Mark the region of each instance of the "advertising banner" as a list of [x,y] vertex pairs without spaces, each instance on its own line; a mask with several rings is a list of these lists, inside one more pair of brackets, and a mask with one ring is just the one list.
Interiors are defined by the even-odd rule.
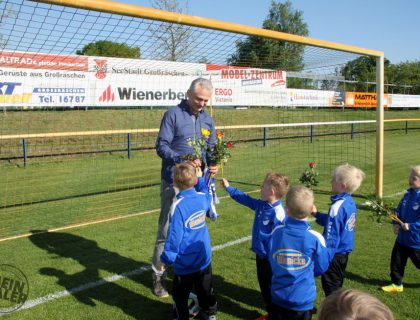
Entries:
[[[376,93],[354,92],[346,92],[346,97],[345,102],[346,106],[351,107],[355,107],[355,108],[359,107],[366,108],[376,108],[377,102]],[[384,93],[384,106],[387,107],[388,105],[388,95]]]
[[393,94],[389,94],[388,97],[389,103],[389,107],[392,108],[420,108],[420,96],[418,95],[411,95]]
[[213,104],[217,106],[286,106],[287,102],[286,79],[286,72],[279,70],[272,70],[236,67],[206,64],[206,72],[211,79],[214,87],[213,100]]
[[334,95],[334,91],[307,90],[301,89],[288,89],[288,101],[287,106],[299,106],[322,107],[326,107],[331,106],[333,101]]

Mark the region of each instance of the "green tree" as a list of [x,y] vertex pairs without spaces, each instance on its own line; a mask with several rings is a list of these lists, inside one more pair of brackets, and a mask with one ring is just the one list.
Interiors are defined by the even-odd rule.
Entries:
[[136,47],[130,47],[123,43],[119,43],[105,40],[101,40],[85,45],[82,50],[77,50],[76,54],[80,55],[97,56],[114,57],[129,58],[133,58],[137,59],[141,57],[140,48]]
[[[236,52],[228,59],[228,63],[232,65],[243,66],[249,66],[261,68],[289,70],[290,71],[299,71],[303,69],[303,62],[304,46],[299,44],[253,36],[249,36],[244,40],[237,43]],[[263,29],[267,29],[277,31],[303,36],[307,36],[309,33],[307,24],[303,20],[303,12],[298,10],[294,10],[290,1],[288,0],[283,3],[279,2],[273,0],[267,17],[263,23]]]
[[[401,93],[420,94],[420,61],[404,62],[397,64],[391,64],[389,60],[385,58],[384,61],[384,69],[385,77],[384,81],[385,85],[385,92],[392,93]],[[376,82],[376,57],[363,56],[349,62],[341,69],[340,74],[344,76],[347,81],[346,90],[351,91],[372,92],[376,91],[376,85],[372,83]]]
[[[394,93],[401,93],[420,94],[420,61],[416,60],[411,62],[407,61],[395,65],[391,65],[387,70],[387,77],[388,83],[393,84],[392,91]],[[391,88],[387,91],[391,92]]]
[[[194,36],[191,27],[180,24],[163,22],[159,23],[154,23],[150,25],[149,29],[152,33],[152,35],[156,40],[156,48],[160,49],[155,52],[157,58],[172,61],[187,61],[188,54],[190,53],[190,49],[194,40]],[[154,8],[167,11],[179,13],[188,13],[188,1],[185,2],[184,6],[181,6],[177,0],[153,0],[152,4]]]

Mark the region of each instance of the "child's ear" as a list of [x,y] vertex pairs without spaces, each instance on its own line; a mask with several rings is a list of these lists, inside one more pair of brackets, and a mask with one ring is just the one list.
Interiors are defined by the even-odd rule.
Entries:
[[275,196],[276,193],[274,188],[272,186],[271,191],[271,196]]
[[289,214],[289,209],[287,205],[286,204],[285,209],[286,213]]
[[198,177],[195,177],[195,181],[194,185],[196,185],[198,182]]

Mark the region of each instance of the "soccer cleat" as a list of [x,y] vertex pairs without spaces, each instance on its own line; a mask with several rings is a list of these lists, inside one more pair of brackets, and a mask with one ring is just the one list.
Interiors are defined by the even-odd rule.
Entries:
[[398,285],[391,283],[393,284],[391,284],[387,286],[383,286],[382,289],[383,291],[391,293],[398,293],[403,292],[403,285]]
[[151,276],[153,276],[153,290],[154,294],[158,297],[163,298],[169,297],[169,294],[165,287],[165,274],[161,275],[155,274],[155,273]]
[[255,320],[267,320],[269,318],[269,314],[268,313],[264,315],[262,315]]

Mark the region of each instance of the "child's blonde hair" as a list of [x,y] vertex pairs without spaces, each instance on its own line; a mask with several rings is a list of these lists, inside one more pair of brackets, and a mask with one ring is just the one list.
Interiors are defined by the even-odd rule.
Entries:
[[196,184],[197,180],[196,170],[194,165],[188,162],[186,162],[176,165],[174,172],[174,183],[178,189],[183,190],[184,190],[188,189],[192,187]]
[[288,192],[286,196],[286,203],[287,211],[288,215],[294,218],[299,219],[303,219],[308,217],[313,210],[314,200],[314,195],[311,189],[303,186],[296,186],[291,188]]
[[321,304],[318,311],[318,320],[335,320],[339,319],[360,320],[393,320],[394,317],[390,309],[375,297],[361,291],[348,289],[347,290],[341,289],[328,296]]
[[287,192],[289,188],[289,180],[287,176],[279,173],[270,172],[269,174],[268,172],[264,180],[267,183],[274,189],[275,195],[278,199],[282,198]]
[[344,164],[335,168],[333,174],[333,178],[336,182],[341,183],[345,185],[345,191],[350,194],[354,193],[360,186],[362,182],[365,177],[365,173],[360,169],[354,166],[348,164]]
[[415,175],[420,177],[420,165],[416,165],[418,166],[414,166],[411,168],[411,172],[415,174]]

